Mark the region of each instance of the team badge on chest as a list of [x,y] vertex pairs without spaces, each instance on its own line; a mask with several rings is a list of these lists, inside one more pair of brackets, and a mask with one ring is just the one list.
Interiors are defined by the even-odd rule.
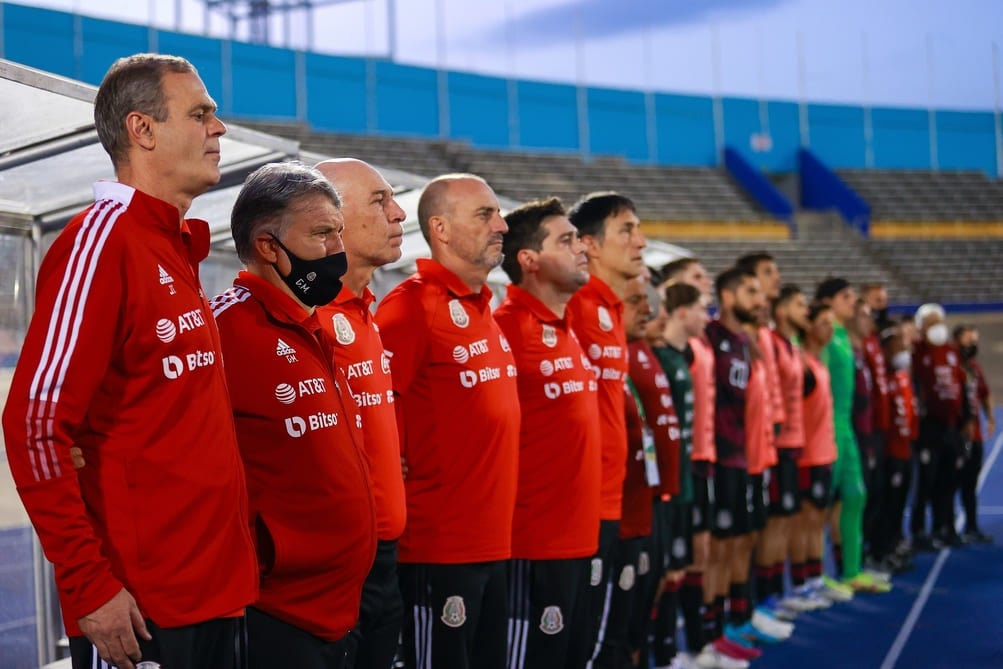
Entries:
[[343,345],[351,345],[355,340],[355,333],[350,323],[344,314],[336,313],[333,318],[333,325],[337,341]]
[[542,325],[542,343],[548,347],[553,348],[557,345],[557,334],[554,327],[546,324]]
[[597,310],[598,322],[600,329],[607,332],[613,330],[613,321],[609,310],[604,306],[599,306]]
[[469,317],[462,305],[458,299],[451,299],[448,304],[449,311],[452,322],[459,328],[466,328],[469,324]]

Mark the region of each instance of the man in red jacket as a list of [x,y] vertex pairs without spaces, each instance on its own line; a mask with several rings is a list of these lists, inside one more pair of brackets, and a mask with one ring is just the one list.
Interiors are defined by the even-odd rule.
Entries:
[[402,455],[406,462],[407,524],[399,544],[402,594],[407,612],[403,633],[405,662],[411,667],[500,669],[505,666],[508,616],[507,562],[511,556],[513,517],[517,487],[520,420],[516,365],[509,343],[490,312],[491,291],[486,284],[489,272],[503,261],[503,234],[508,230],[494,192],[482,178],[468,174],[438,176],[425,187],[418,204],[419,224],[433,257],[417,261],[418,272],[389,293],[377,309],[376,320],[390,359]]
[[521,205],[505,217],[509,230],[505,235],[503,268],[513,281],[494,316],[511,345],[517,366],[521,419],[518,492],[513,523],[512,556],[509,579],[510,614],[509,667],[517,669],[580,669],[568,661],[568,650],[584,610],[581,604],[588,583],[590,558],[596,551],[598,540],[600,469],[600,444],[597,400],[598,385],[590,364],[565,318],[568,299],[588,281],[585,248],[556,197]]
[[251,669],[290,666],[306,669],[342,669],[345,655],[344,637],[357,623],[363,582],[373,563],[376,546],[375,513],[361,431],[362,420],[346,379],[333,362],[335,342],[315,309],[336,298],[347,263],[340,235],[343,224],[339,196],[321,173],[297,163],[271,163],[249,175],[234,204],[230,223],[236,250],[245,267],[229,289],[211,301],[218,325],[240,448],[247,474],[250,515],[261,569],[261,595],[247,615],[248,647]]
[[[52,245],[39,271],[36,308],[11,386],[3,422],[9,464],[22,499],[55,574],[74,668],[98,666],[103,661],[130,669],[141,659],[171,667],[235,668],[244,664],[238,652],[244,607],[256,598],[256,568],[246,514],[246,493],[222,367],[218,335],[198,278],[198,264],[209,252],[209,231],[206,222],[183,219],[193,199],[218,182],[220,137],[226,130],[193,65],[179,57],[145,54],[118,60],[106,74],[94,103],[98,136],[112,159],[118,181],[95,184],[96,203],[73,219]],[[76,448],[82,457],[75,472],[71,451]]]
[[347,667],[385,669],[391,665],[396,649],[403,612],[397,572],[397,540],[403,531],[406,515],[403,481],[389,361],[370,309],[375,297],[368,285],[376,268],[399,259],[405,214],[394,198],[392,186],[371,166],[354,158],[324,161],[316,167],[335,187],[343,199],[342,212],[345,223],[343,237],[348,263],[341,290],[333,302],[318,309],[322,322],[338,343],[334,350],[335,362],[349,382],[361,415],[377,513],[378,547],[375,561],[364,587],[358,625],[347,638]]
[[569,301],[567,311],[568,321],[591,362],[599,386],[598,397],[602,461],[598,549],[592,560],[586,605],[589,628],[572,636],[579,642],[572,651],[575,662],[583,666],[596,649],[606,590],[603,574],[608,572],[618,534],[627,451],[626,419],[623,386],[628,370],[627,344],[623,319],[623,297],[628,282],[644,271],[643,250],[646,244],[634,203],[623,195],[611,191],[587,194],[572,206],[569,217],[586,246],[590,279]]

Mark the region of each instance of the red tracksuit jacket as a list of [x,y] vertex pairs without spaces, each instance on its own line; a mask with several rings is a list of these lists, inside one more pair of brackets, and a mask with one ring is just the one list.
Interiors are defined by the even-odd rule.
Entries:
[[[122,184],[102,181],[94,186],[97,203],[74,218],[51,246],[38,273],[36,311],[28,330],[3,417],[9,464],[22,499],[49,560],[53,561],[67,633],[80,636],[77,620],[110,600],[124,586],[134,595],[143,614],[162,627],[178,627],[238,613],[257,596],[257,570],[247,523],[244,475],[237,448],[216,329],[198,280],[198,264],[209,252],[209,230],[205,221],[181,221],[178,208]],[[87,465],[75,472],[68,450],[81,448]]]
[[293,299],[259,277],[241,271],[232,288],[211,301],[220,332],[240,450],[246,470],[250,512],[261,568],[260,597],[254,607],[329,642],[341,639],[357,623],[363,582],[372,566],[376,548],[376,517],[362,437],[362,420],[346,380],[333,362],[335,341],[316,313],[309,315]]

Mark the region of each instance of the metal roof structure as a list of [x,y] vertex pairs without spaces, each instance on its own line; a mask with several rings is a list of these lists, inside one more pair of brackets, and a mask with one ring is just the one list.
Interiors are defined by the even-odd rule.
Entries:
[[[0,59],[0,145],[0,232],[31,237],[36,241],[35,270],[45,248],[44,237],[61,229],[71,217],[93,203],[92,184],[98,180],[114,178],[111,162],[98,140],[93,118],[93,102],[97,87]],[[266,163],[297,159],[312,165],[329,157],[301,150],[298,142],[229,123],[227,133],[221,139],[220,184],[194,200],[188,215],[210,222],[214,252],[234,258],[228,219],[232,205],[247,174]],[[430,177],[378,167],[395,191],[397,199],[407,214],[402,259],[382,269],[378,286],[391,286],[414,270],[415,259],[428,256],[428,247],[419,230],[416,215],[420,190]],[[650,242],[645,254],[649,264],[658,264],[687,253],[685,249],[658,242]],[[507,278],[498,268],[488,280],[497,287],[507,283]],[[514,207],[519,203],[501,198],[503,211]]]

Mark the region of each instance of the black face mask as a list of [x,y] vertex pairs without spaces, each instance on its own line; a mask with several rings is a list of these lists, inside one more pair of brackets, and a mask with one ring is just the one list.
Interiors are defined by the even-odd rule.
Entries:
[[326,305],[336,298],[342,287],[341,278],[347,271],[347,257],[345,251],[314,260],[304,260],[295,255],[278,240],[273,233],[273,238],[286,254],[290,262],[291,268],[288,275],[280,277],[304,305],[314,307]]
[[958,349],[963,360],[970,360],[976,357],[978,350],[978,346],[973,344],[973,345],[962,346]]

